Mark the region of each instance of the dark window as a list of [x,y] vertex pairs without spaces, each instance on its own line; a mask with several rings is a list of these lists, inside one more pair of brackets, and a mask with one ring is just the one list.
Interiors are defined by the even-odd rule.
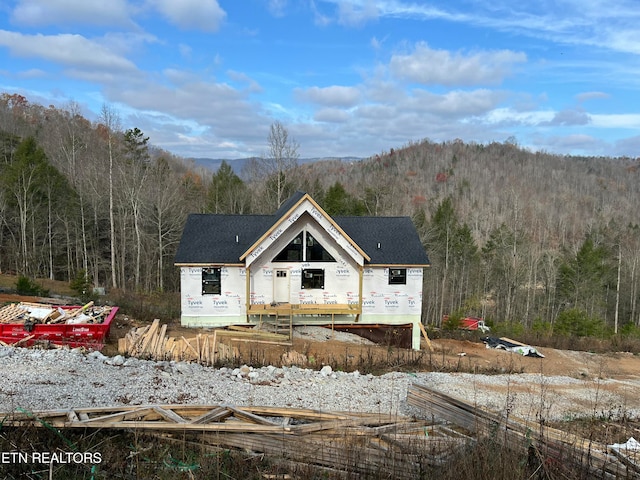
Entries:
[[389,268],[389,284],[399,284],[406,285],[406,269],[399,269]]
[[303,236],[305,233],[303,230],[281,251],[273,259],[274,262],[333,262],[337,261],[333,257],[310,233],[306,233],[305,246],[303,256]]
[[302,269],[302,274],[301,289],[324,289],[324,269]]
[[272,260],[275,262],[299,262],[303,261],[302,254],[302,246],[303,232],[301,232]]
[[312,262],[334,262],[336,261],[331,255],[311,234],[307,232],[306,241],[306,257],[305,261]]
[[202,268],[202,294],[221,294],[221,268],[217,267],[213,267],[209,268]]

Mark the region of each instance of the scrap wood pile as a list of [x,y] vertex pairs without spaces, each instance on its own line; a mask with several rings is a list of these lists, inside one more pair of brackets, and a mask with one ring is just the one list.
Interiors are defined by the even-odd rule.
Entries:
[[216,361],[232,359],[237,355],[233,348],[219,341],[215,332],[211,335],[198,334],[195,338],[175,337],[167,335],[167,324],[160,325],[159,319],[155,319],[150,325],[132,329],[122,338],[118,338],[118,352],[124,355],[158,361],[162,360],[193,361],[207,365],[213,365]]
[[11,304],[0,308],[0,323],[5,324],[21,324],[27,327],[39,324],[99,324],[103,323],[111,311],[112,307],[106,306],[94,306],[93,302],[74,308],[70,308],[41,303],[22,302],[17,304]]
[[192,361],[207,365],[214,365],[217,361],[232,360],[238,357],[238,349],[228,344],[234,341],[248,341],[260,343],[271,343],[282,344],[289,338],[283,335],[266,332],[262,332],[244,327],[232,326],[227,329],[214,329],[212,333],[203,334],[199,333],[194,337],[189,338],[169,336],[167,332],[168,326],[164,324],[160,325],[159,319],[155,319],[151,324],[143,327],[133,328],[122,338],[118,339],[118,350],[120,354],[153,360],[163,360]]
[[48,428],[123,429],[142,431],[169,441],[194,442],[198,447],[215,451],[231,448],[253,453],[270,455],[275,461],[283,461],[289,464],[312,466],[334,472],[344,472],[351,478],[367,478],[384,474],[384,478],[409,479],[419,478],[427,465],[443,465],[452,453],[467,441],[459,435],[452,436],[442,425],[392,414],[344,412],[331,412],[307,409],[268,407],[246,407],[223,405],[129,405],[116,407],[64,409],[51,411],[0,413],[4,427],[43,426]]
[[590,478],[640,478],[640,450],[623,449],[603,444],[547,426],[544,422],[538,423],[514,417],[501,415],[481,409],[456,398],[419,384],[413,384],[408,388],[407,403],[424,411],[435,418],[440,418],[480,437],[491,437],[511,448],[522,449],[536,456],[542,468],[552,465],[570,472],[580,468],[585,469]]

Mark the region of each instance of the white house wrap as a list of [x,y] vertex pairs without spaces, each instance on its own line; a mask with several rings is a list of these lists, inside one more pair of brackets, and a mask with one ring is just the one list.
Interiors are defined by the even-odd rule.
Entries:
[[429,266],[429,260],[409,217],[329,217],[309,195],[303,192],[297,192],[273,215],[235,215],[193,214],[188,217],[175,261],[181,272],[181,322],[183,326],[204,327],[257,324],[270,309],[287,305],[292,309],[292,325],[347,325],[412,326],[412,347],[419,349],[422,302],[423,268]]

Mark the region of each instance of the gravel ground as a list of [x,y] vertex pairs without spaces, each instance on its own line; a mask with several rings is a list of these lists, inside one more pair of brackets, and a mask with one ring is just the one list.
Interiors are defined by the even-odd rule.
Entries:
[[[406,405],[407,389],[412,382],[420,382],[475,405],[529,419],[543,418],[553,420],[593,414],[609,418],[624,415],[635,419],[639,414],[640,408],[618,391],[612,392],[609,388],[614,380],[589,381],[568,377],[552,377],[530,374],[488,376],[484,375],[433,373],[406,373],[396,372],[378,376],[333,371],[328,366],[315,370],[294,367],[230,368],[213,368],[182,362],[157,362],[119,356],[107,357],[99,352],[84,353],[80,350],[57,349],[46,350],[0,347],[0,364],[2,368],[2,380],[0,384],[0,412],[10,412],[20,408],[36,411],[60,408],[149,404],[229,404],[239,406],[268,406],[306,408],[333,411],[376,412],[422,416],[423,413]],[[630,383],[626,392],[637,400],[638,384]]]

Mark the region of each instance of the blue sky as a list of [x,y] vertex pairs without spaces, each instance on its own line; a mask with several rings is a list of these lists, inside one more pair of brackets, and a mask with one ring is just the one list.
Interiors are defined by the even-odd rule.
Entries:
[[491,0],[380,1],[348,0],[5,0],[0,6],[0,92],[23,94],[32,103],[66,108],[74,102],[90,120],[97,120],[103,105],[118,113],[122,129],[140,127],[153,144],[184,157],[238,158],[265,154],[270,124],[278,119],[298,144],[300,157],[370,156],[423,140],[485,143],[510,139],[533,151],[583,155],[640,156],[640,10],[636,0]]

